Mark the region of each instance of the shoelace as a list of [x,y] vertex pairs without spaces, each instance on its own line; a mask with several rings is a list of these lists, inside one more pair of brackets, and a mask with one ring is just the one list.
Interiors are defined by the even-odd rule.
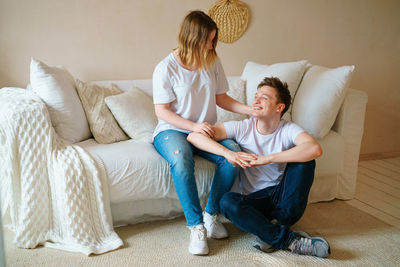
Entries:
[[195,227],[196,228],[192,228],[195,230],[191,232],[198,240],[202,240],[205,239],[205,234],[203,230],[202,232],[202,230]]
[[300,254],[307,255],[312,255],[313,250],[312,241],[311,239],[303,237],[302,237],[299,239],[294,240],[292,247],[292,251]]
[[214,225],[218,223],[218,216],[217,215],[213,215],[209,217],[211,217],[211,223],[209,224]]

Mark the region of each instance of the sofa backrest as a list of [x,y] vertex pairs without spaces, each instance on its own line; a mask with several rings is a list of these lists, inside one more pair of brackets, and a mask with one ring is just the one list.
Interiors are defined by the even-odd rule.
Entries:
[[[96,81],[93,83],[100,85],[106,86],[112,83],[116,84],[118,87],[124,91],[128,90],[134,86],[140,89],[149,95],[153,96],[152,87],[152,80],[150,79],[146,79],[144,80],[118,80],[100,81]],[[233,82],[239,80],[241,76],[229,76],[227,78],[229,82]],[[245,92],[242,93],[245,94]]]
[[124,91],[128,90],[134,86],[140,89],[146,93],[152,96],[152,80],[150,79],[147,79],[143,80],[120,80],[100,81],[96,81],[93,83],[100,85],[104,85],[102,86],[108,85],[112,83],[117,85],[118,87]]

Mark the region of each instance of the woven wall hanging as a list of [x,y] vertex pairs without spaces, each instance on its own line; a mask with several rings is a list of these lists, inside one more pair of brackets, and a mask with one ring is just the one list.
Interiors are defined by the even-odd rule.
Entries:
[[238,0],[220,0],[211,6],[208,12],[209,16],[215,21],[219,29],[218,36],[219,41],[226,43],[232,43],[237,40],[242,36],[246,29],[248,24],[249,16],[249,10],[246,4]]

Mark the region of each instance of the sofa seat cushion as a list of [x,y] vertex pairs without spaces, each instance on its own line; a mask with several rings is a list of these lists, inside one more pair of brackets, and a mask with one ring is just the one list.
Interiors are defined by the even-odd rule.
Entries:
[[316,159],[316,167],[315,176],[329,176],[338,175],[342,173],[344,164],[343,160],[344,158],[344,139],[341,135],[336,132],[331,130],[324,138],[318,140],[321,146],[323,151],[323,155]]
[[[97,161],[102,161],[108,175],[108,179],[110,199],[111,203],[119,203],[139,200],[169,198],[178,199],[175,190],[167,161],[161,157],[152,144],[130,140],[109,144],[98,144],[93,138],[76,144],[88,151]],[[199,157],[195,156],[195,173],[199,196],[203,197],[207,195],[211,186],[212,177],[215,170],[215,164]]]

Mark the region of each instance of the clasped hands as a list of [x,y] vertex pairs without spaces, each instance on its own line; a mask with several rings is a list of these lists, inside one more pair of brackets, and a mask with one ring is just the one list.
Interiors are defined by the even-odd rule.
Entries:
[[[261,156],[256,154],[243,152],[239,152],[233,151],[226,149],[223,155],[231,164],[235,166],[239,166],[243,168],[261,165],[265,165],[270,163],[267,156]],[[206,122],[198,123],[193,130],[194,131],[202,134],[212,139],[215,139],[215,133],[214,126]]]
[[269,163],[266,156],[263,156],[251,153],[232,151],[228,149],[224,152],[223,156],[234,166],[239,166],[243,168],[252,167],[254,166],[265,165]]

